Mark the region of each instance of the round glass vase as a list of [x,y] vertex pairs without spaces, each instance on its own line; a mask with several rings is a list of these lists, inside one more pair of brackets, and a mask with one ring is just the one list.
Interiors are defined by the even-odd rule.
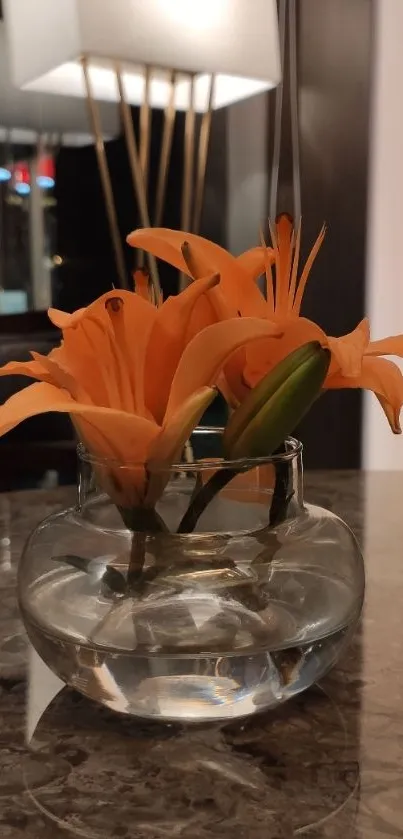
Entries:
[[[113,486],[126,485],[141,467],[93,460],[82,451],[77,507],[53,515],[40,524],[28,541],[19,567],[19,601],[28,636],[43,661],[66,683],[87,696],[119,712],[162,721],[202,722],[240,718],[274,707],[307,688],[333,665],[358,621],[363,601],[364,585],[363,561],[355,539],[346,524],[326,509],[304,504],[302,486],[302,445],[289,438],[283,454],[259,460],[228,462],[217,459],[221,441],[220,429],[197,429],[191,440],[193,461],[176,465],[163,476],[164,489],[154,511],[137,509],[134,517],[120,507],[97,485],[113,475]],[[126,526],[128,522],[136,522],[136,531]]]

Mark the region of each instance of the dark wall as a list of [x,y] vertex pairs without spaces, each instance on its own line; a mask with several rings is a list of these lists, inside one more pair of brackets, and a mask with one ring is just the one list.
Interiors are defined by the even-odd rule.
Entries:
[[[328,233],[309,280],[302,313],[316,321],[331,335],[340,335],[351,331],[364,315],[368,143],[372,50],[371,36],[372,0],[298,0],[299,100],[302,188],[303,256],[307,254],[323,222],[328,224]],[[305,443],[305,461],[309,466],[356,467],[360,465],[361,415],[361,393],[352,391],[336,391],[323,396],[298,432]],[[286,119],[278,207],[292,212],[290,168],[290,143]],[[287,114],[287,96],[283,107]]]
[[[63,264],[55,271],[54,288],[54,304],[68,311],[87,304],[101,293],[111,288],[112,281],[117,283],[114,258],[95,154],[93,146],[80,149],[62,149],[57,160],[56,194],[58,202],[58,233],[57,250],[63,257]],[[218,111],[213,114],[201,233],[225,245],[226,231],[226,194],[224,157],[225,153],[226,116],[224,111]],[[124,137],[105,144],[112,179],[122,242],[131,230],[141,224],[133,190]],[[163,226],[180,228],[184,124],[184,113],[179,113],[176,117]],[[163,121],[163,111],[154,111],[152,117],[152,139],[150,155],[149,205],[152,223]],[[160,266],[161,280],[165,295],[173,293],[177,290],[177,272],[167,266]],[[125,245],[125,254],[128,273],[134,264],[133,250]],[[138,109],[131,109],[136,129],[138,129]]]

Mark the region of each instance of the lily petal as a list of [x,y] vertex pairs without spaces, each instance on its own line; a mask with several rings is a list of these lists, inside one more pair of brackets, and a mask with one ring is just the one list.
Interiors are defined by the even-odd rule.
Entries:
[[368,318],[364,318],[352,332],[346,335],[337,338],[329,337],[328,342],[333,357],[330,371],[330,375],[337,372],[337,367],[343,376],[359,376],[362,363],[362,359],[370,340],[370,331]]
[[0,368],[0,376],[15,375],[20,375],[46,382],[53,383],[53,379],[48,370],[37,360],[28,360],[30,361],[16,362],[12,361]]
[[48,316],[53,325],[62,330],[69,327],[76,325],[84,314],[86,310],[85,308],[81,308],[72,313],[68,313],[54,308],[48,308]]
[[[64,361],[63,365],[82,386],[95,404],[117,408],[129,406],[130,401],[127,387],[123,388],[122,381],[118,389],[118,384],[124,372],[118,359],[122,354],[120,347],[124,347],[124,362],[126,369],[126,383],[129,375],[131,383],[136,382],[136,388],[133,394],[137,413],[145,415],[143,384],[144,358],[150,332],[157,315],[157,308],[149,302],[133,292],[122,290],[118,292],[112,290],[103,295],[86,308],[63,320],[63,346],[59,349],[63,354]],[[123,302],[122,310],[117,327],[120,331],[118,343],[109,314],[110,302],[117,297]],[[122,400],[123,390],[127,398]]]
[[364,357],[360,375],[356,377],[347,377],[337,374],[329,377],[325,384],[325,389],[352,388],[361,388],[372,390],[376,395],[386,415],[393,432],[397,434],[401,433],[400,420],[400,413],[403,402],[403,376],[396,364],[383,358],[372,358]]
[[108,315],[105,307],[108,300],[115,298],[119,296],[127,306],[127,309],[132,308],[133,300],[138,309],[141,304],[143,307],[142,312],[155,309],[154,305],[133,292],[121,289],[117,290],[112,289],[106,292],[85,308],[79,309],[71,314],[59,310],[53,309],[48,309],[48,315],[53,324],[64,330],[76,326],[84,318],[88,316],[96,317],[108,323]]
[[147,468],[149,475],[149,480],[146,499],[146,503],[153,505],[160,496],[169,478],[169,467],[179,460],[184,447],[192,432],[199,423],[201,418],[215,397],[217,392],[214,388],[205,387],[194,393],[186,400],[181,405],[150,446],[147,463]]
[[[148,416],[145,401],[145,383],[144,379],[147,348],[150,340],[150,336],[160,310],[150,302],[137,295],[133,302],[133,294],[129,301],[124,295],[123,317],[125,338],[125,346],[127,350],[127,364],[133,372],[132,379],[135,384],[135,397],[136,413]],[[118,294],[121,296],[121,289]]]
[[196,281],[188,286],[180,295],[169,297],[158,310],[148,343],[146,357],[145,388],[145,403],[158,423],[162,424],[168,400],[171,384],[180,358],[185,348],[189,321],[192,313],[200,298],[204,296],[207,291],[217,285],[219,281],[219,275],[214,275]]
[[280,328],[266,320],[248,317],[232,319],[209,326],[195,336],[187,346],[181,358],[172,383],[166,414],[166,421],[171,418],[182,402],[201,387],[214,385],[223,367],[234,352],[245,345],[263,338],[280,334]]
[[328,347],[328,338],[316,323],[305,318],[295,317],[290,317],[277,323],[282,330],[282,335],[274,340],[261,341],[249,345],[246,349],[247,362],[244,371],[244,382],[249,387],[254,387],[270,370],[301,345],[317,340],[324,347]]
[[271,263],[274,263],[274,251],[270,248],[266,248],[262,246],[258,246],[242,253],[236,259],[238,264],[247,275],[256,282],[265,273],[266,261],[265,252],[267,253],[270,259]]
[[[200,296],[192,310],[187,324],[186,333],[185,344],[189,343],[192,338],[200,331],[218,320],[214,302],[215,298],[215,293],[219,288],[213,287],[210,291]],[[230,314],[231,318],[236,315]]]
[[109,340],[105,334],[105,330],[110,328],[108,321],[103,325],[101,321],[95,321],[88,317],[83,317],[75,326],[66,328],[63,332],[63,343],[59,350],[61,363],[81,385],[89,395],[93,403],[99,405],[107,407],[117,407],[119,403],[119,395],[109,355]]
[[192,337],[208,325],[216,322],[238,317],[239,313],[223,293],[220,283],[209,290],[201,297],[197,301],[190,316],[186,333],[188,343]]
[[191,238],[191,234],[166,228],[138,228],[129,234],[126,239],[127,243],[134,248],[139,248],[170,264],[191,278],[192,276],[183,257],[182,250],[182,245]]
[[206,262],[199,250],[193,248],[188,241],[184,241],[181,247],[181,251],[187,270],[188,275],[194,279],[200,279],[211,273],[208,261]]
[[[238,311],[224,295],[221,287],[216,287],[211,289],[210,293],[200,302],[204,305],[196,307],[196,316],[198,316],[198,308],[202,310],[203,314],[199,317],[202,324],[201,328],[195,328],[196,323],[196,319],[192,319],[188,329],[188,334],[191,338],[202,328],[210,324],[216,320],[225,320],[229,318],[238,316]],[[186,240],[181,247],[182,254],[188,268],[190,274],[194,280],[199,280],[210,275],[209,265],[205,260],[200,258],[200,254],[195,254],[194,250]],[[213,314],[210,313],[209,319],[206,321],[207,311],[213,309]]]
[[48,379],[40,379],[46,381],[60,388],[64,388],[75,399],[79,401],[91,402],[91,400],[85,392],[78,381],[63,367],[57,359],[55,361],[55,354],[49,354],[49,356],[44,356],[36,352],[32,352],[32,358],[48,373]]
[[250,391],[250,387],[246,384],[243,372],[246,364],[246,354],[247,346],[233,354],[228,361],[223,371],[217,379],[217,386],[231,409],[235,409],[240,404]]
[[47,383],[35,383],[10,397],[0,408],[0,437],[25,419],[48,411],[67,413],[77,418],[78,425],[84,429],[84,438],[92,453],[100,457],[114,458],[122,462],[141,463],[145,461],[149,444],[159,434],[159,426],[144,418],[120,411],[76,402],[67,392]]
[[238,263],[236,258],[220,246],[195,234],[163,228],[144,228],[133,231],[127,238],[128,245],[140,248],[169,263],[188,276],[192,276],[182,253],[182,247],[186,241],[191,250],[194,265],[203,266],[203,274],[220,274],[223,291],[236,309],[246,316],[265,316],[265,301],[255,284],[248,275]]
[[395,336],[391,336],[374,342],[370,342],[365,351],[365,356],[374,356],[393,355],[399,357],[403,357],[403,335],[397,335]]

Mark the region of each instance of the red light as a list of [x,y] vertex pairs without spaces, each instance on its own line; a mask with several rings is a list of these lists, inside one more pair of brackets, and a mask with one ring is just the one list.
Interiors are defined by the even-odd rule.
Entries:
[[44,189],[49,189],[54,187],[55,183],[55,165],[53,157],[49,155],[44,155],[38,160],[37,173],[37,182],[38,186]]
[[14,165],[14,179],[15,183],[19,183],[30,184],[30,172],[28,164],[25,162],[20,162]]
[[15,164],[13,168],[13,182],[14,188],[17,193],[21,195],[28,195],[30,191],[30,172],[28,164],[25,162],[20,162]]

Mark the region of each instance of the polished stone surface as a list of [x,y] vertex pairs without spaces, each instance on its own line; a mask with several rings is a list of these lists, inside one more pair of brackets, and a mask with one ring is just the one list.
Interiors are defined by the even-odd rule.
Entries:
[[364,550],[367,576],[366,606],[361,627],[343,659],[321,685],[279,709],[242,726],[180,729],[137,724],[107,712],[65,689],[49,706],[40,720],[29,748],[25,745],[26,697],[25,661],[26,648],[15,600],[15,566],[28,533],[42,517],[72,501],[73,490],[23,492],[0,497],[0,839],[56,839],[60,836],[121,837],[128,839],[160,839],[171,836],[186,839],[281,839],[298,835],[320,839],[383,839],[403,836],[403,615],[403,474],[313,473],[306,475],[306,497],[340,514],[353,528]]

